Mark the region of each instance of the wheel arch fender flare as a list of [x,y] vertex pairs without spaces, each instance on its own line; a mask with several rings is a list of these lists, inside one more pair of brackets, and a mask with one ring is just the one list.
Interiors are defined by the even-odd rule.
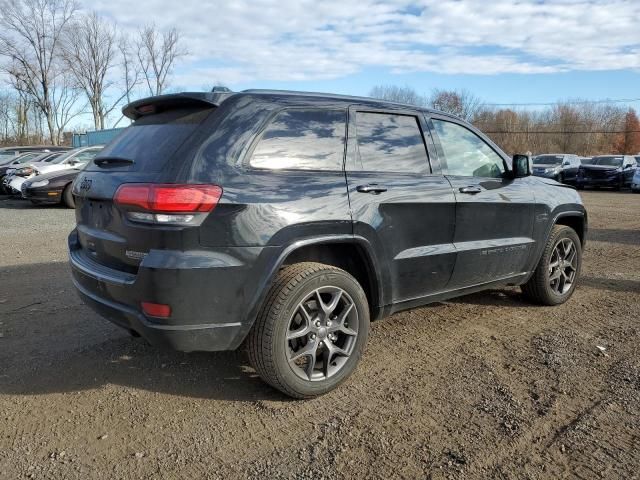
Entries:
[[385,286],[389,280],[387,272],[380,268],[372,246],[366,238],[355,235],[338,235],[331,235],[294,240],[280,249],[275,260],[271,260],[265,274],[260,277],[256,294],[250,302],[245,323],[247,332],[250,330],[271,286],[276,274],[285,263],[288,257],[301,248],[315,245],[350,244],[360,247],[366,258],[368,273],[374,283],[372,291],[376,305],[371,305],[373,310],[384,305]]

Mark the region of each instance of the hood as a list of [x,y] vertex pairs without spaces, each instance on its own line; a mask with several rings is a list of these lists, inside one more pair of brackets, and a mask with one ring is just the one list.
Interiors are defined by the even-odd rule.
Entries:
[[534,162],[533,167],[535,169],[556,169],[561,168],[561,164],[535,164]]
[[55,172],[65,170],[69,170],[73,168],[73,165],[63,164],[52,164],[36,165],[34,164],[33,166],[38,173],[39,174],[46,174],[51,172]]
[[612,166],[606,165],[581,165],[581,169],[587,170],[600,171],[605,171],[610,170],[612,171],[620,169],[621,167]]
[[81,170],[74,168],[68,168],[68,169],[50,172],[38,175],[32,178],[33,181],[48,180],[72,180],[79,174]]

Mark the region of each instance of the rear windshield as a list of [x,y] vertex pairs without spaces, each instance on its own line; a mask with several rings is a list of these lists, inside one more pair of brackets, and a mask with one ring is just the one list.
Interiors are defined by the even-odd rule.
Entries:
[[557,165],[561,163],[564,157],[563,155],[541,155],[534,158],[533,161],[534,164],[543,165]]
[[623,157],[619,156],[604,156],[598,157],[593,158],[592,165],[612,166],[616,166],[617,167],[622,166],[623,161]]
[[[177,150],[196,130],[201,123],[205,120],[215,107],[205,108],[176,109],[142,117],[136,121],[122,132],[97,155],[95,160],[102,158],[118,158],[132,160],[133,165],[123,164],[123,168],[129,171],[160,172],[166,162]],[[90,162],[84,170],[103,171],[95,162]]]

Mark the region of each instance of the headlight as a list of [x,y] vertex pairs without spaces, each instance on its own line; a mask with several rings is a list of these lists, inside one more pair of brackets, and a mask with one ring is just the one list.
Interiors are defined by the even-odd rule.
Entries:
[[545,173],[552,173],[556,171],[557,169],[557,167],[550,167],[552,168],[547,168],[545,169]]
[[44,180],[35,181],[30,183],[30,187],[34,188],[41,187],[45,186],[49,184],[49,180],[48,179],[44,179]]

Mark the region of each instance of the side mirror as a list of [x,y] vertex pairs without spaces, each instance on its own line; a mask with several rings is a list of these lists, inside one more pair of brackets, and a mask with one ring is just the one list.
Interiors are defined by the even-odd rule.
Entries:
[[519,178],[526,177],[532,175],[533,167],[533,162],[531,156],[522,154],[514,154],[512,162],[512,173],[514,178]]
[[569,166],[570,164],[570,162],[565,162],[561,165],[564,166]]

